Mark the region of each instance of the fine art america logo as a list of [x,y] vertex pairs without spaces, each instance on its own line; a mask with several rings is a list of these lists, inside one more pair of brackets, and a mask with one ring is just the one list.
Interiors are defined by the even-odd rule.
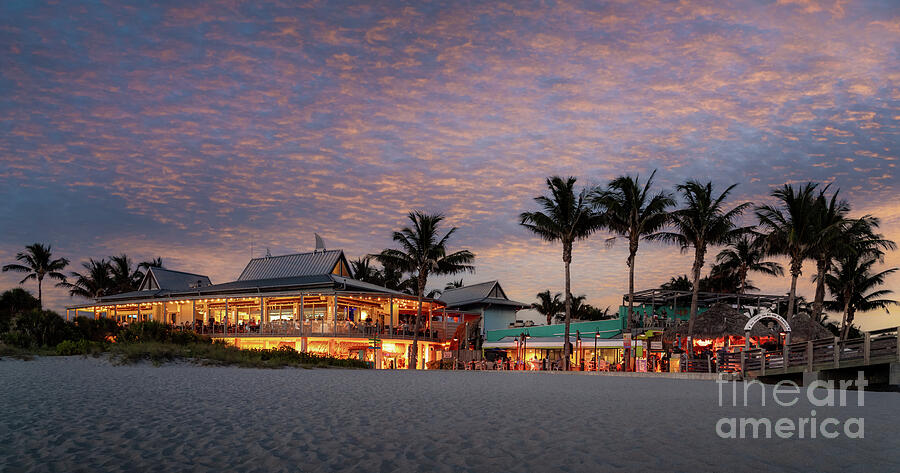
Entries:
[[[798,404],[804,397],[810,404],[809,416],[795,417],[723,417],[716,422],[716,433],[720,438],[737,439],[749,438],[814,439],[818,438],[833,439],[843,435],[848,438],[864,438],[864,417],[851,417],[843,419],[832,417],[817,416],[816,407],[833,407],[864,406],[864,390],[868,383],[864,377],[864,373],[860,370],[856,380],[828,381],[816,380],[803,389],[792,381],[780,381],[769,391],[757,380],[742,383],[726,381],[720,377],[717,381],[719,407],[750,407],[750,397],[759,393],[759,398],[754,398],[752,403],[765,407],[769,393],[773,402],[768,405],[790,408]],[[852,387],[857,388],[848,405],[848,389]],[[738,401],[740,396],[744,397],[742,404]],[[726,385],[731,384],[730,394]]]

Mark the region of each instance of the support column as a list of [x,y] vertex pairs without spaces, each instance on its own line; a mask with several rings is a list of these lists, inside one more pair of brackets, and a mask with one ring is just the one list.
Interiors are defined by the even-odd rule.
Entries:
[[[389,306],[390,326],[389,324],[390,329],[390,333],[393,337],[394,332],[393,330],[394,326],[393,321],[394,323],[393,304],[393,300],[392,296],[390,297],[389,298]],[[898,338],[900,338],[900,335],[898,335]]]
[[[292,305],[292,311],[294,323],[297,323],[299,327],[300,325],[298,322],[300,318],[298,312],[298,304],[299,303],[295,302]],[[291,330],[291,335],[293,335],[292,331]]]
[[229,310],[228,298],[225,298],[225,307],[223,321],[223,334],[227,336],[227,330]]
[[265,317],[264,316],[265,309],[264,304],[264,298],[260,296],[259,301],[259,314],[260,312],[259,318],[260,316],[259,325],[259,333],[263,335],[264,331],[263,327]]
[[812,339],[807,342],[806,352],[807,354],[807,371],[812,372],[814,363],[814,352]]
[[864,364],[867,365],[870,363],[870,356],[871,338],[870,333],[866,332],[864,335]]
[[300,336],[302,337],[304,334],[303,330],[303,326],[305,321],[304,300],[304,294],[300,293],[300,304],[299,308],[300,312]]
[[333,297],[333,308],[332,313],[333,317],[333,331],[332,335],[335,336],[336,334],[337,311],[337,296],[336,293]]
[[838,368],[840,360],[840,341],[839,337],[834,337],[833,346],[833,358],[834,368]]
[[192,331],[196,331],[196,320],[197,316],[196,305],[196,301],[195,299],[191,301],[191,327]]

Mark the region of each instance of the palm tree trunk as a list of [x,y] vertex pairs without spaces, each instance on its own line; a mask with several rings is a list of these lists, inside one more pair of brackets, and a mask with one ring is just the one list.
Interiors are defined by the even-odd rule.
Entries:
[[846,340],[849,330],[850,320],[849,321],[850,305],[850,299],[848,294],[845,298],[842,320],[840,336],[841,340]]
[[689,314],[688,335],[689,343],[688,347],[689,353],[689,357],[693,359],[693,333],[694,325],[697,313],[699,292],[699,285],[700,275],[703,264],[703,256],[699,249],[695,253],[695,260],[692,269],[692,277],[693,281],[691,305]]
[[570,331],[571,309],[570,271],[571,253],[571,243],[564,244],[563,257],[565,269],[565,318],[564,341],[564,370],[568,372],[570,365],[570,346],[569,341]]
[[824,281],[827,270],[827,261],[824,257],[817,260],[817,272],[815,296],[813,306],[813,311],[811,319],[818,322],[821,321],[821,317],[823,312],[825,292],[825,283]]
[[42,310],[42,282],[43,276],[39,275],[37,279],[38,283],[38,294],[39,310]]
[[802,261],[792,261],[791,266],[791,286],[789,294],[788,308],[787,309],[786,319],[789,324],[794,313],[794,308],[796,296],[796,291],[797,281],[801,272],[802,265]]
[[[627,260],[627,265],[629,269],[629,286],[628,309],[626,323],[626,332],[630,334],[632,330],[634,314],[633,308],[634,304],[634,267],[636,252],[636,245],[631,245],[629,251],[629,256]],[[631,356],[631,349],[623,351],[624,371],[629,371]]]
[[407,367],[407,369],[417,370],[418,350],[418,340],[422,313],[423,295],[426,284],[422,277],[418,277],[418,296],[417,294],[418,305],[416,319],[414,326],[413,342],[411,348],[410,359],[410,363]]

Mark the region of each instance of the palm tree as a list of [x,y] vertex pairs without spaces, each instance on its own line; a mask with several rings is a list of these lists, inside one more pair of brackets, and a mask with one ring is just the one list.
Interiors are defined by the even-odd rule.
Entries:
[[691,291],[693,286],[689,277],[685,274],[674,277],[676,276],[671,277],[669,281],[661,285],[660,289],[664,290],[681,291]]
[[[626,323],[626,331],[631,332],[634,315],[634,277],[636,257],[640,241],[659,231],[668,220],[668,209],[675,204],[670,195],[664,192],[652,193],[652,186],[656,171],[654,170],[642,186],[639,176],[621,176],[609,182],[607,189],[597,191],[591,199],[603,216],[605,226],[612,234],[628,239],[629,251],[626,263],[629,271],[628,308]],[[629,353],[625,353],[625,366],[629,366]],[[614,242],[616,237],[608,239],[609,244]]]
[[568,370],[571,351],[569,339],[572,301],[571,290],[570,267],[572,256],[572,248],[575,241],[585,239],[601,227],[602,218],[592,210],[588,203],[588,191],[583,189],[576,194],[575,189],[576,177],[563,178],[559,176],[553,176],[546,179],[546,184],[551,193],[547,196],[539,196],[534,199],[542,210],[534,212],[525,212],[520,215],[520,224],[544,240],[550,242],[559,241],[562,245],[562,258],[565,269],[565,293],[564,368]]
[[464,250],[448,253],[446,246],[449,239],[458,229],[452,226],[443,237],[438,237],[440,224],[445,219],[442,214],[428,214],[418,211],[412,211],[407,215],[412,225],[393,233],[392,239],[400,245],[401,249],[386,249],[375,256],[384,267],[390,266],[414,275],[416,277],[418,305],[409,369],[415,369],[417,364],[418,334],[421,326],[423,298],[429,275],[451,275],[466,271],[474,273],[474,268],[471,264],[476,256],[468,250]]
[[553,317],[557,315],[562,310],[564,310],[564,305],[560,299],[561,297],[561,293],[551,294],[549,289],[536,294],[538,302],[532,303],[531,308],[535,310],[546,318],[547,325],[551,325]]
[[375,267],[370,264],[372,258],[370,256],[366,256],[350,261],[351,270],[356,280],[381,285],[381,279],[380,271]]
[[802,272],[802,263],[814,255],[817,241],[816,221],[818,215],[815,192],[818,184],[808,183],[796,189],[789,183],[772,191],[771,195],[779,201],[777,206],[765,205],[757,207],[756,212],[761,227],[769,233],[765,237],[766,251],[771,254],[786,255],[790,262],[791,285],[789,293],[786,319],[791,321],[795,308],[797,281]]
[[848,332],[857,311],[865,312],[877,309],[886,309],[890,305],[897,305],[897,300],[883,298],[894,292],[888,289],[873,290],[885,284],[887,276],[895,272],[900,268],[891,268],[878,272],[873,272],[872,267],[879,261],[879,257],[870,255],[864,256],[852,253],[839,259],[831,270],[824,278],[825,284],[835,300],[826,302],[826,307],[832,311],[843,311],[841,338],[846,340]]
[[57,286],[69,289],[70,296],[78,296],[91,299],[95,299],[115,292],[116,285],[112,277],[109,263],[104,259],[96,260],[90,259],[82,264],[86,271],[85,273],[71,272],[71,277],[75,279],[75,283],[65,282],[58,283]]
[[464,287],[464,284],[463,279],[458,279],[460,280],[455,280],[448,282],[445,286],[444,290],[446,290]]
[[825,275],[830,269],[834,259],[838,254],[850,250],[845,243],[845,233],[850,230],[851,221],[847,218],[850,208],[846,201],[838,200],[839,190],[835,191],[829,200],[825,195],[828,186],[817,195],[815,205],[816,213],[814,223],[815,242],[810,252],[812,257],[816,262],[816,273],[813,278],[816,285],[814,301],[812,307],[811,319],[821,321],[824,307],[825,289]]
[[45,276],[62,282],[66,282],[66,277],[62,272],[70,262],[65,258],[52,259],[52,245],[45,245],[38,243],[25,246],[25,251],[17,253],[16,260],[25,264],[7,264],[2,267],[3,272],[11,271],[15,272],[28,273],[26,277],[21,280],[18,284],[22,284],[31,279],[36,279],[38,286],[38,306],[42,309],[42,283]]
[[785,273],[783,268],[778,262],[765,261],[766,256],[763,242],[758,236],[754,238],[748,235],[744,235],[719,253],[716,258],[716,263],[726,270],[736,274],[739,281],[738,294],[744,294],[748,288],[748,273],[759,273],[772,276],[781,276]]
[[132,260],[124,253],[118,256],[112,256],[109,260],[109,272],[113,282],[112,293],[123,293],[137,290],[144,275],[140,270],[132,267]]
[[737,226],[735,220],[752,204],[743,202],[727,211],[724,206],[725,200],[737,184],[733,184],[715,197],[712,182],[703,183],[691,180],[676,187],[685,200],[684,207],[671,213],[671,221],[674,228],[673,232],[661,232],[650,237],[680,245],[682,252],[694,248],[694,260],[692,268],[692,296],[688,332],[688,336],[692,339],[697,310],[700,276],[708,247],[729,244],[748,231],[747,228]]
[[144,261],[138,264],[138,268],[141,269],[147,270],[151,268],[163,268],[163,261],[161,257],[156,257],[152,259]]

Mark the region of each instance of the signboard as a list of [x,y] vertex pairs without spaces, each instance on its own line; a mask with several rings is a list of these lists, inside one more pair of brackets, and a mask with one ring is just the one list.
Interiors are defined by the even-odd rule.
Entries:
[[764,318],[768,318],[773,319],[780,325],[785,332],[791,332],[791,328],[788,323],[784,318],[777,314],[768,310],[764,310],[749,319],[744,328],[745,331],[750,331],[755,324],[760,320]]
[[650,344],[650,349],[653,350],[662,350],[663,346],[662,341],[651,341]]
[[369,339],[370,344],[369,348],[372,349],[376,349],[376,350],[381,348],[381,339],[376,336],[374,337]]
[[452,357],[452,352],[450,351],[443,351],[443,359],[451,359]]
[[630,350],[631,346],[631,335],[630,333],[627,333],[623,334],[623,348],[626,350]]

